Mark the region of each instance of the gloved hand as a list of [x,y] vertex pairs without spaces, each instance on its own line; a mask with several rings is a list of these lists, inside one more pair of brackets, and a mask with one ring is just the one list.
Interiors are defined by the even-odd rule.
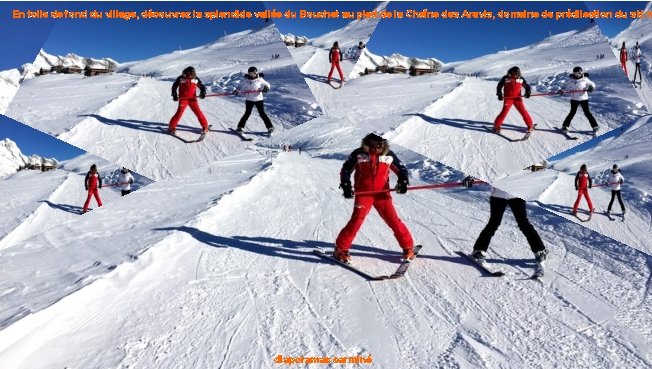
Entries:
[[594,91],[596,89],[592,86],[590,86],[587,88],[587,92],[590,93]]
[[501,101],[503,100],[503,94],[499,92],[500,93],[497,93],[498,100]]
[[475,178],[471,176],[468,176],[464,178],[462,182],[462,185],[467,188],[471,188],[475,179]]
[[592,188],[592,184],[589,184],[588,188],[591,189]]
[[352,199],[354,196],[354,192],[352,188],[352,186],[350,182],[342,182],[341,184],[340,182],[340,187],[343,191],[343,194],[344,198],[348,199]]
[[205,91],[201,91],[199,96],[202,100],[203,99],[206,97],[206,93]]
[[175,93],[173,94],[172,95],[173,101],[178,101],[179,99],[177,94]]
[[621,184],[624,182],[623,179],[619,179],[618,183]]
[[575,190],[578,191],[579,190],[577,186],[575,186]]
[[561,90],[561,89],[557,92],[559,95],[563,95],[564,94],[564,90]]
[[269,91],[271,89],[267,86],[264,86],[262,90],[263,93],[265,93]]
[[525,94],[524,95],[525,98],[530,98],[531,94],[531,91],[530,90],[526,90]]
[[85,190],[88,191],[88,187],[86,186],[85,185]]
[[403,179],[399,179],[397,183],[395,188],[397,193],[400,194],[405,194],[408,190],[408,186],[409,182],[407,180]]
[[238,90],[234,90],[233,93],[234,96],[239,96],[239,91]]

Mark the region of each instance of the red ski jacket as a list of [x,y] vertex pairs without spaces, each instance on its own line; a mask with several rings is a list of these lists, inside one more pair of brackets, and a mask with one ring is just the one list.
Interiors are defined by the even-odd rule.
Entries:
[[196,96],[196,90],[198,86],[201,92],[205,94],[206,90],[200,79],[196,77],[189,79],[182,75],[177,78],[173,84],[172,89],[172,95],[175,96],[178,88],[179,91],[178,96],[180,98],[191,98]]
[[588,172],[584,173],[581,171],[579,171],[576,176],[575,179],[575,184],[576,190],[580,190],[593,187],[592,186],[592,180]]
[[621,63],[625,63],[628,59],[628,53],[626,48],[624,47],[622,47],[620,51],[620,61]]
[[331,62],[333,64],[339,64],[340,61],[342,61],[342,55],[339,49],[335,48],[331,48],[329,54],[329,62]]
[[521,89],[525,88],[526,92],[531,92],[531,88],[524,78],[520,77],[514,78],[508,75],[502,77],[497,86],[497,95],[503,94],[504,97],[509,98],[521,97]]
[[89,171],[86,176],[85,179],[85,186],[86,190],[101,188],[102,188],[102,180],[99,174],[97,173],[93,173]]
[[381,154],[374,154],[369,152],[368,148],[364,146],[353,151],[343,165],[340,174],[340,179],[341,183],[350,182],[350,176],[354,171],[354,189],[357,191],[373,191],[389,189],[389,178],[390,170],[397,174],[400,180],[408,181],[408,175],[407,168],[403,165],[395,154],[386,147]]

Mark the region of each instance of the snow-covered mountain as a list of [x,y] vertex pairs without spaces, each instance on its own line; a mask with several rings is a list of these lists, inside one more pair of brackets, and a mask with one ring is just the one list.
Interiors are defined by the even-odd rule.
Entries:
[[6,138],[0,141],[0,178],[16,173],[18,170],[23,169],[28,166],[44,166],[57,167],[59,163],[55,158],[44,158],[34,154],[29,156],[23,155],[16,143],[8,138]]

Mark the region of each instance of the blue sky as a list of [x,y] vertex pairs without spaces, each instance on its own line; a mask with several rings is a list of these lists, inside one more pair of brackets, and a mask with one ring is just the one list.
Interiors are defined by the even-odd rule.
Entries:
[[[212,42],[225,35],[248,29],[263,27],[264,21],[257,18],[220,20],[194,19],[189,20],[177,19],[145,19],[124,21],[113,19],[91,20],[66,19],[48,22],[40,20],[11,20],[12,9],[79,10],[91,10],[106,11],[111,9],[140,12],[150,9],[157,11],[212,11],[219,10],[224,11],[237,10],[260,11],[265,9],[263,2],[112,2],[64,2],[34,3],[26,2],[0,3],[3,24],[2,37],[14,38],[18,40],[29,39],[29,45],[23,45],[18,41],[9,46],[21,53],[21,58],[11,56],[10,60],[3,60],[0,70],[18,67],[26,62],[32,62],[41,45],[46,52],[55,55],[64,55],[70,52],[86,57],[110,57],[120,62],[135,61],[171,52],[180,48],[185,49],[196,47]],[[45,40],[40,32],[33,36],[34,27],[45,28],[47,23],[51,31]]]
[[373,11],[378,3],[366,1],[342,1],[320,2],[322,1],[311,2],[264,1],[267,9],[275,9],[279,11],[289,10],[297,13],[297,19],[287,19],[283,18],[273,20],[276,25],[283,34],[291,33],[298,36],[305,36],[309,38],[314,38],[335,30],[342,28],[348,24],[352,20],[339,18],[337,19],[299,19],[299,10],[314,11],[334,11],[334,10],[355,12],[364,10]]
[[76,157],[85,153],[85,151],[57,139],[21,123],[15,121],[0,114],[0,140],[8,138],[16,143],[23,154],[28,156],[34,154],[44,157],[49,158],[53,157],[60,161],[70,159]]
[[[551,35],[577,29],[583,29],[589,26],[589,20],[563,20],[531,19],[527,20],[507,19],[486,20],[480,19],[387,19],[381,20],[368,44],[369,50],[376,54],[387,55],[396,52],[412,57],[434,57],[446,62],[466,60],[507,49],[513,49],[525,46],[541,40]],[[440,11],[445,10],[462,12],[463,10],[476,11],[488,10],[496,14],[501,10],[510,11],[525,10],[536,11],[547,10],[552,11],[574,9],[588,10],[583,2],[528,2],[517,1],[513,2],[390,2],[388,10],[405,11],[409,9],[418,10]]]

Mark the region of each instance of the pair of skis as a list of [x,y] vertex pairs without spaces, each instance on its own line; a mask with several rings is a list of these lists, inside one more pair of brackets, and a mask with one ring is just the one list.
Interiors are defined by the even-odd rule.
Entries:
[[[564,131],[562,128],[556,127],[555,128],[556,130],[570,140],[577,140],[580,138],[578,137],[573,135],[569,132],[568,131]],[[597,135],[596,131],[586,132],[575,131],[577,133],[587,133],[595,138]]]
[[[501,131],[499,132],[494,131],[493,126],[488,126],[484,125],[483,127],[490,132],[495,134],[509,141],[510,142],[516,142],[525,141],[529,139],[531,135],[532,131],[526,132],[524,136],[520,138],[513,138],[506,135]],[[534,126],[536,129],[536,124]]]
[[[332,254],[327,253],[320,249],[316,249],[312,252],[318,256],[338,264],[370,281],[378,281],[392,279],[396,279],[404,276],[414,260],[404,260],[398,267],[395,272],[389,275],[372,275],[349,263],[346,263],[334,258]],[[418,245],[414,247],[414,255],[418,255],[423,245]]]
[[[471,255],[461,251],[456,251],[457,254],[466,258],[473,262],[482,272],[490,276],[495,277],[500,277],[505,276],[505,272],[501,270],[496,270],[492,268],[486,260],[480,260],[475,258]],[[545,268],[543,263],[538,263],[537,261],[534,273],[531,275],[530,279],[538,279],[543,277],[545,273]]]
[[[327,82],[332,88],[337,89],[341,88],[344,84],[346,82],[344,82],[340,80],[332,80]],[[335,82],[339,82],[339,84],[335,85],[333,82],[335,81]]]
[[[201,132],[198,138],[194,140],[189,140],[176,134],[177,133],[172,133],[165,129],[161,127],[159,127],[162,131],[180,140],[185,143],[197,143],[203,141],[206,136],[207,132]],[[213,125],[208,125],[208,129],[209,131],[212,126]]]
[[[229,129],[236,135],[241,138],[242,141],[247,141],[249,142],[254,140],[253,138],[248,136],[249,135],[244,132],[240,132],[235,129],[231,128]],[[261,135],[267,135],[268,137],[272,137],[272,133],[264,133]]]

